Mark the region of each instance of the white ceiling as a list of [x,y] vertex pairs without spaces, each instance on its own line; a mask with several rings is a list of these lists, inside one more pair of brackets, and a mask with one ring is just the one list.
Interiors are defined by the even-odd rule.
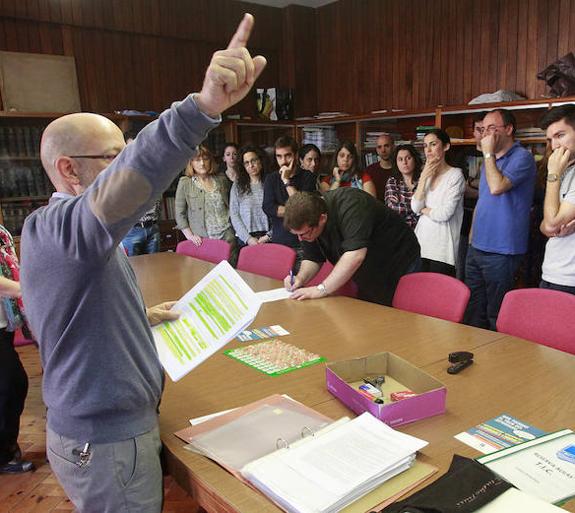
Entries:
[[316,8],[333,2],[337,0],[245,0],[250,3],[254,3],[274,7],[282,8],[293,4]]

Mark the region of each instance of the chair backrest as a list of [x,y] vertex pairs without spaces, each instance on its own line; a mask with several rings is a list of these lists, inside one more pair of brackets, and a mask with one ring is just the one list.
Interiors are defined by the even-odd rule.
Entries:
[[496,323],[497,331],[519,337],[570,353],[575,355],[575,295],[554,290],[531,288],[512,290],[506,294],[503,300]]
[[[334,267],[329,261],[324,262],[317,275],[305,285],[307,286],[316,286],[324,281],[327,276],[331,273]],[[351,279],[341,287],[334,295],[346,296],[349,297],[356,298],[358,290],[356,285]]]
[[464,283],[452,277],[438,273],[420,272],[402,276],[396,289],[392,303],[393,307],[455,322],[461,322],[470,297],[470,290]]
[[19,329],[15,331],[13,346],[22,346],[26,345],[35,344],[35,340],[27,338],[23,333],[21,329]]
[[296,253],[292,248],[279,244],[267,243],[250,246],[245,246],[240,251],[237,266],[238,270],[245,271],[277,279],[282,281],[289,273],[295,263]]
[[227,241],[214,239],[203,238],[201,246],[197,246],[192,242],[188,240],[178,243],[176,249],[176,253],[182,254],[206,261],[208,261],[216,264],[224,260],[229,260],[231,252],[231,245]]

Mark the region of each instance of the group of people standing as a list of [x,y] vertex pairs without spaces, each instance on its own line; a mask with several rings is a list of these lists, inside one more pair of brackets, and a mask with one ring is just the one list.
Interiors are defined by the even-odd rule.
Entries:
[[[302,265],[291,286],[294,299],[314,299],[333,293],[352,277],[357,281],[360,297],[388,305],[400,276],[420,269],[420,254],[431,270],[452,265],[456,252],[465,180],[445,159],[450,143],[441,129],[425,135],[426,164],[422,167],[411,147],[381,148],[379,168],[362,172],[352,146],[337,151],[326,193],[317,194],[317,156],[299,155],[293,138],[279,138],[274,148],[278,169],[264,177],[265,164],[257,147],[241,148],[232,186],[228,173],[216,174],[213,159],[207,150],[195,148],[221,120],[221,113],[245,97],[266,65],[264,56],[251,57],[246,47],[255,20],[247,13],[226,49],[214,53],[200,91],[174,104],[127,146],[122,133],[110,119],[92,113],[67,114],[50,123],[43,134],[40,151],[43,166],[56,190],[47,205],[33,212],[24,223],[21,242],[23,270],[20,274],[10,234],[0,229],[0,472],[25,472],[33,467],[23,459],[17,443],[18,426],[27,384],[12,344],[14,330],[23,323],[22,296],[31,328],[39,344],[43,370],[43,398],[47,408],[47,454],[55,475],[80,513],[160,513],[163,499],[158,414],[164,379],[150,326],[177,317],[169,302],[146,309],[132,269],[120,242],[153,206],[186,164],[188,173],[178,182],[179,228],[196,244],[207,236],[237,237],[247,245],[270,241],[301,246]],[[527,248],[529,217],[535,179],[535,163],[531,154],[514,140],[515,120],[509,111],[499,109],[489,112],[482,121],[480,144],[483,161],[465,272],[472,293],[467,322],[492,327],[500,303]],[[541,286],[575,293],[575,104],[550,109],[541,123],[553,151],[548,160],[542,232],[550,238],[546,251]],[[317,287],[306,286],[327,258],[335,267]],[[391,208],[374,198],[369,183]],[[259,200],[269,225],[260,223]],[[238,204],[236,213],[224,215],[225,209]],[[238,214],[243,226],[233,222]]]

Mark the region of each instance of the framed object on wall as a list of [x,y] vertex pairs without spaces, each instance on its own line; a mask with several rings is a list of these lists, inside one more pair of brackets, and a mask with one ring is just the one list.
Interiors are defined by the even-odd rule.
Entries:
[[65,56],[1,51],[0,56],[0,91],[2,96],[3,110],[7,111],[30,112],[77,112],[81,110],[75,62],[74,57]]

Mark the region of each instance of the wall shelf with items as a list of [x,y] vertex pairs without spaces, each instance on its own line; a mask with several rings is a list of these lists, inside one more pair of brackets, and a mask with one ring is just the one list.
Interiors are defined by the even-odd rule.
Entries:
[[41,165],[39,153],[41,135],[46,125],[60,115],[55,113],[32,113],[24,115],[20,113],[8,112],[0,112],[0,222],[14,235],[17,245],[24,220],[30,212],[46,204],[54,190]]
[[[17,245],[24,221],[31,212],[40,207],[46,205],[54,189],[42,166],[39,153],[41,136],[46,125],[65,114],[59,113],[27,113],[7,111],[0,111],[0,222],[13,234]],[[119,125],[123,131],[141,128],[155,118],[151,116],[130,116],[114,113],[104,115]]]

